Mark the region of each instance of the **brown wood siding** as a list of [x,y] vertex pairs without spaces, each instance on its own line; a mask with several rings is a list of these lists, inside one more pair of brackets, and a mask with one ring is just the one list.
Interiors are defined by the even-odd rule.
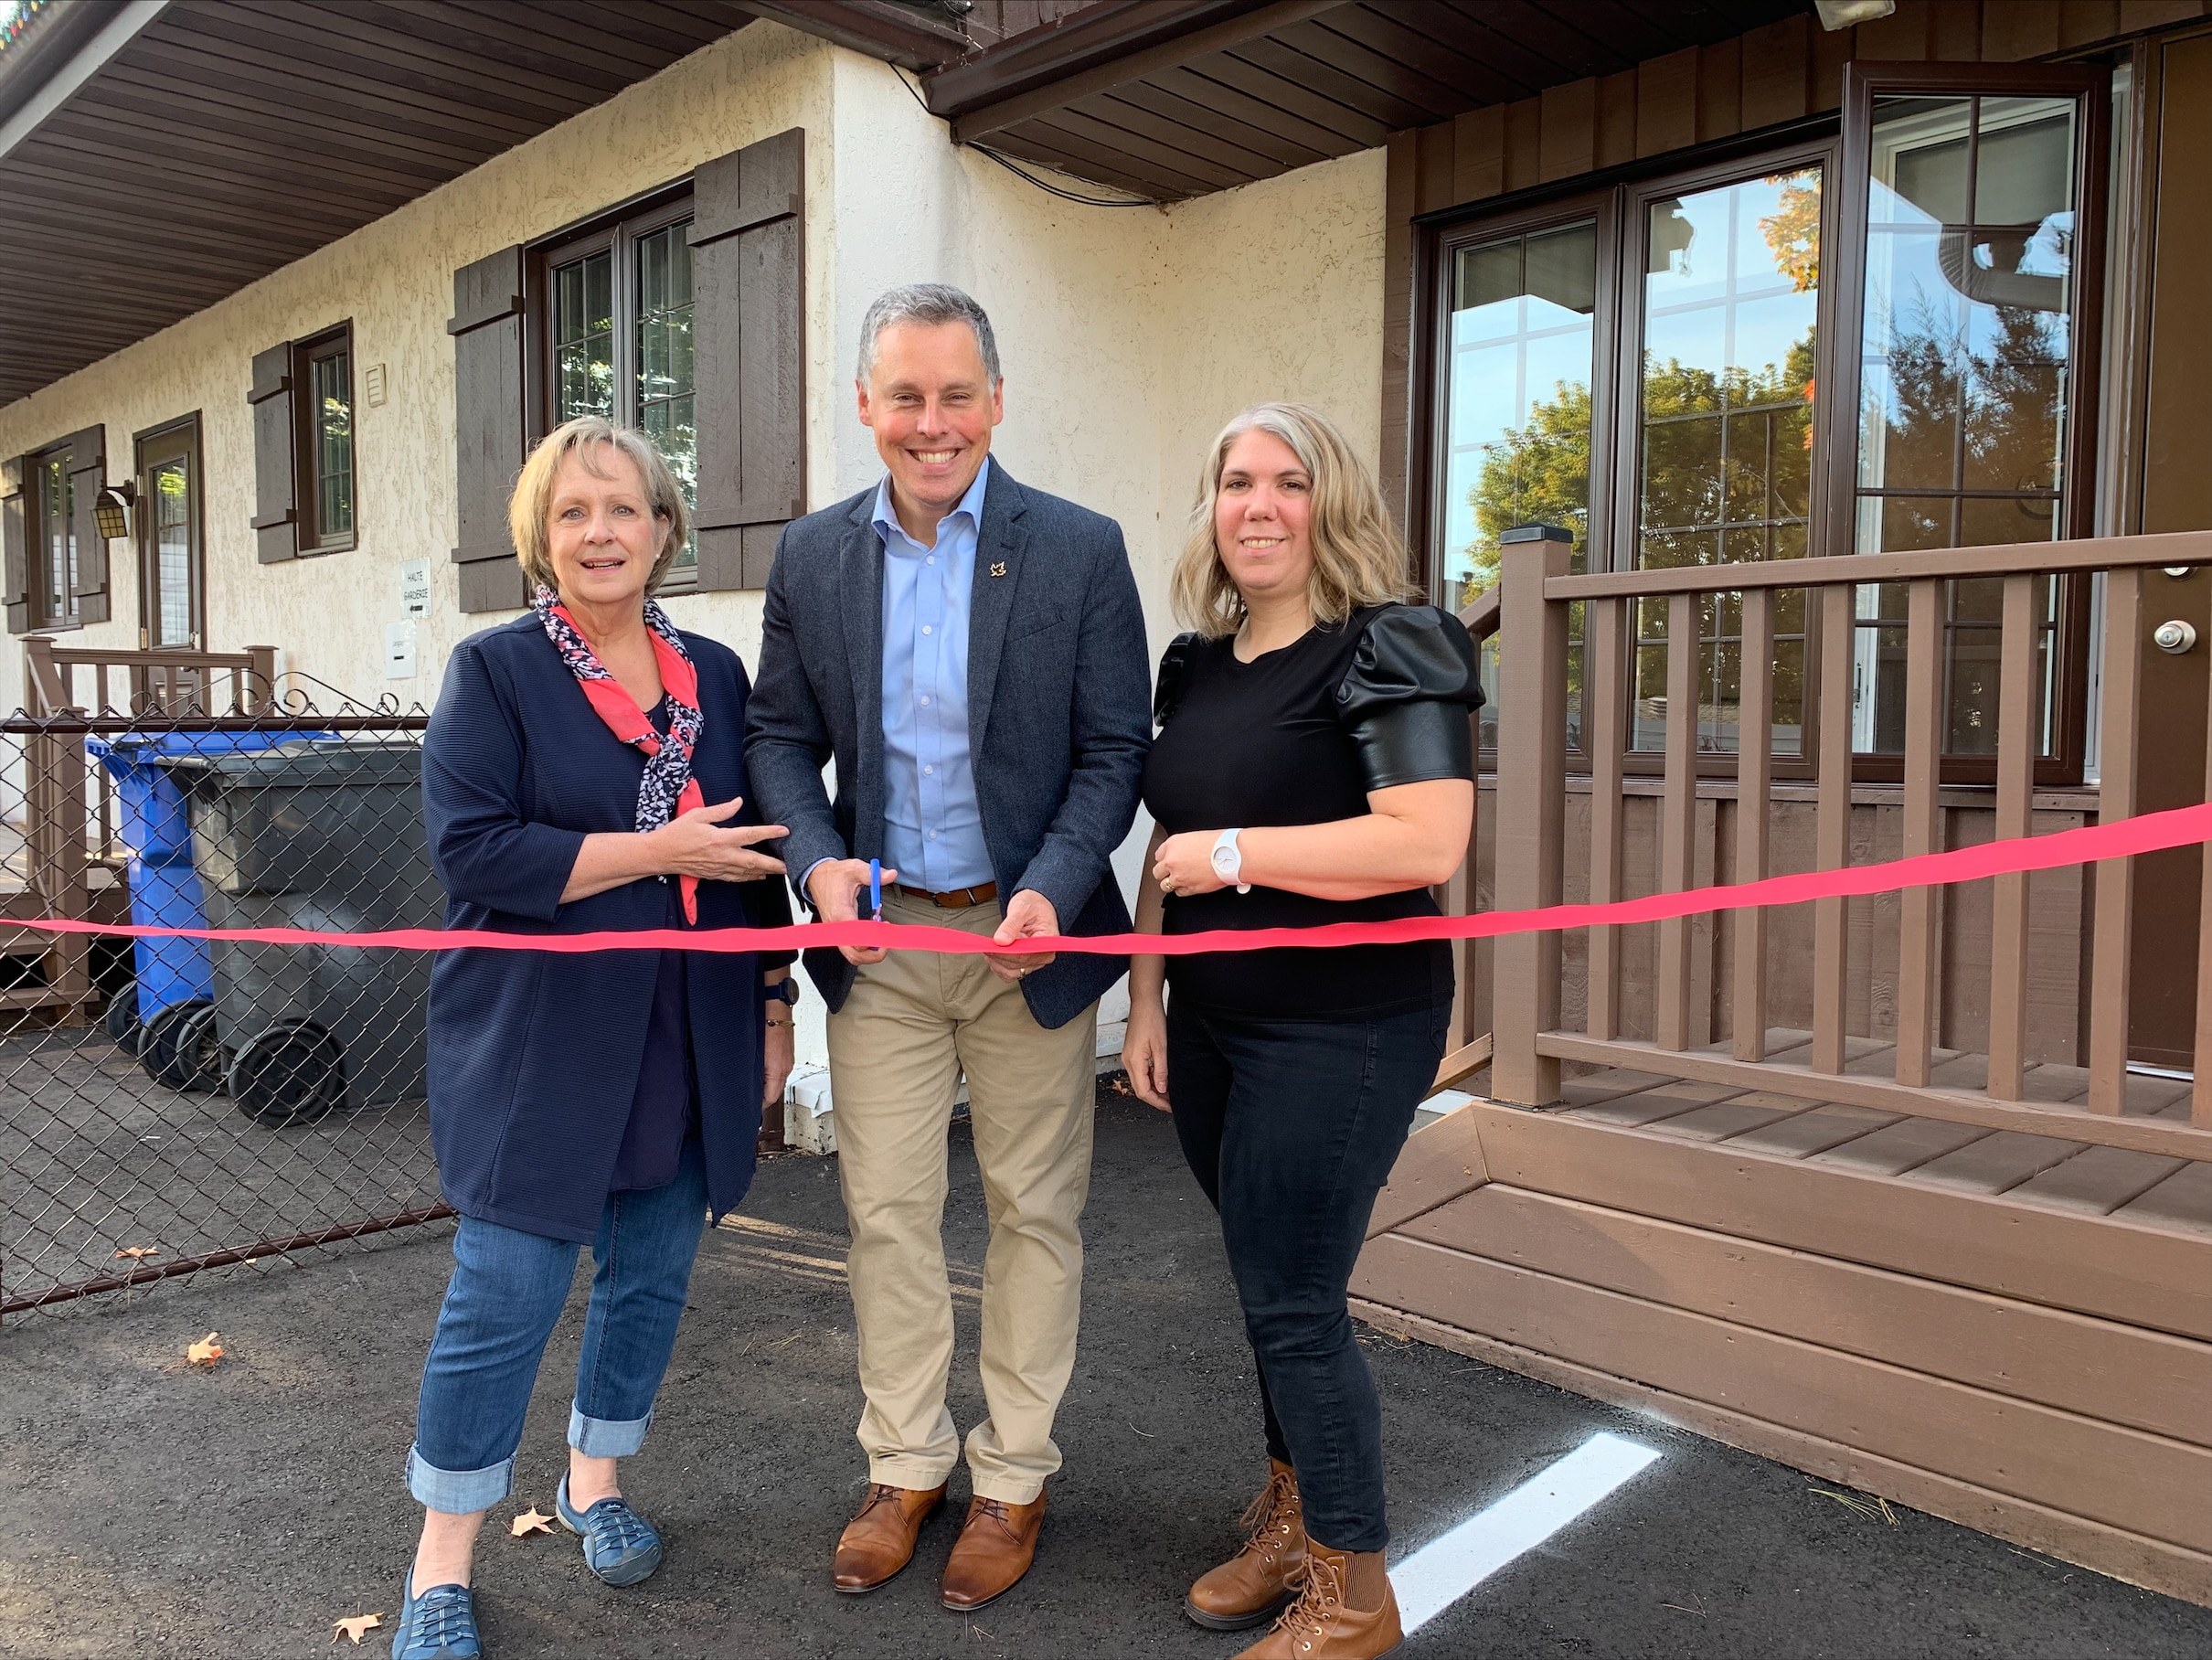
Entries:
[[[1413,267],[1415,233],[1409,218],[1575,177],[1579,173],[1656,157],[1840,109],[1845,61],[1972,61],[2006,63],[2080,51],[2105,41],[2212,16],[2212,0],[1900,0],[1894,15],[1845,31],[1824,31],[1809,15],[1788,17],[1733,38],[1646,58],[1633,69],[1555,87],[1510,103],[1492,103],[1391,138],[1412,152],[1407,165],[1416,186],[1410,214],[1388,212],[1387,258]],[[1405,428],[1409,401],[1387,388],[1383,414],[1385,484],[1394,501],[1405,499],[1409,480],[1404,470],[1412,433]],[[1406,347],[1386,300],[1386,363]],[[1569,156],[1590,158],[1583,167],[1561,169]]]
[[[1651,1410],[1698,1431],[2169,1592],[2212,1601],[2212,1230],[2191,1219],[2164,1226],[2063,1210],[2030,1185],[2003,1197],[1950,1183],[1941,1156],[1904,1178],[1813,1155],[1818,1133],[1749,1146],[1763,1126],[1819,1132],[1854,1145],[1880,1139],[1880,1117],[1615,1072],[1568,1086],[1569,1107],[1540,1114],[1476,1101],[1410,1139],[1377,1208],[1376,1225],[1353,1283],[1356,1311],[1377,1323],[1580,1391]],[[2150,1170],[2112,1168],[2113,1155],[2089,1176],[2107,1204],[2165,1170],[2212,1176],[2212,1165],[2152,1162]],[[1991,1136],[1964,1150],[2019,1171],[2029,1137]],[[1893,1129],[1951,1130],[1905,1120]]]

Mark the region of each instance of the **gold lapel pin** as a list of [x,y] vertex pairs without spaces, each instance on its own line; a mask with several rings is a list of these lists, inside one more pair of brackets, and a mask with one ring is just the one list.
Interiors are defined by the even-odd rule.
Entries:
[[1004,561],[992,563],[989,575],[994,578],[1003,578],[1006,573],[1006,565]]

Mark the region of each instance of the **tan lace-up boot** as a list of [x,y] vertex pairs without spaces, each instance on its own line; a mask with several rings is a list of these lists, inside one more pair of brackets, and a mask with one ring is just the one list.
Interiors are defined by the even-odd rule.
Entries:
[[1305,1571],[1307,1544],[1303,1525],[1303,1509],[1294,1473],[1291,1465],[1271,1458],[1271,1481],[1239,1519],[1250,1534],[1236,1557],[1212,1570],[1198,1580],[1186,1596],[1186,1612],[1195,1623],[1215,1631],[1242,1630],[1273,1618],[1296,1593]]
[[1358,1611],[1346,1605],[1347,1555],[1309,1541],[1305,1579],[1298,1600],[1286,1610],[1269,1634],[1237,1656],[1237,1660],[1374,1660],[1398,1650],[1403,1639],[1399,1611],[1387,1579],[1379,1609]]

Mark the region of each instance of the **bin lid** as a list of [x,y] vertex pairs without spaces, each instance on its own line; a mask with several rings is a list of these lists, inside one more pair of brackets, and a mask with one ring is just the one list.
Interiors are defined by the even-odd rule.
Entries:
[[331,734],[292,740],[250,752],[167,760],[165,764],[176,771],[190,771],[197,787],[221,790],[274,787],[294,788],[418,783],[422,755],[419,743],[376,739],[352,741]]
[[90,735],[84,740],[87,753],[118,774],[133,768],[183,759],[205,759],[264,750],[303,738],[313,740],[327,739],[335,735],[318,731],[249,729],[243,730],[179,731],[122,734],[109,740]]

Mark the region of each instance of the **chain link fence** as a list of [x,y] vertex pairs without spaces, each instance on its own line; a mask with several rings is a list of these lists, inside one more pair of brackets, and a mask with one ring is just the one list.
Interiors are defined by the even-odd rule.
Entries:
[[241,700],[212,716],[191,701],[137,699],[137,714],[21,716],[0,723],[0,1319],[172,1275],[341,1243],[443,1218],[423,1097],[429,953],[237,942],[58,935],[9,923],[47,917],[97,922],[348,931],[440,925],[443,899],[428,864],[420,801],[422,714],[293,697]]

